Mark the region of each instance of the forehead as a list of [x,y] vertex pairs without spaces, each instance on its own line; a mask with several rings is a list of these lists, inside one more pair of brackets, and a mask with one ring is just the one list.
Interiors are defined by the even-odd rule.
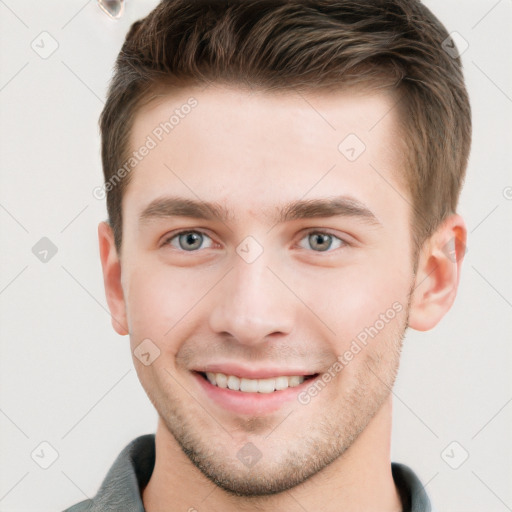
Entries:
[[279,92],[250,91],[234,87],[211,85],[207,88],[191,87],[169,92],[141,108],[136,116],[130,138],[130,151],[138,151],[145,146],[150,148],[133,168],[123,203],[139,211],[158,195],[169,193],[195,199],[224,202],[228,206],[257,216],[269,212],[278,204],[300,198],[342,194],[364,201],[388,180],[395,189],[401,188],[399,177],[404,168],[393,96],[388,94],[351,91],[302,93],[293,91]]

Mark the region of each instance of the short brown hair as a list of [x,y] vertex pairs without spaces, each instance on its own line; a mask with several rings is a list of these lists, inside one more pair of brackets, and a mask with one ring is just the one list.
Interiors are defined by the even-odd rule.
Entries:
[[103,170],[107,189],[107,209],[118,253],[122,242],[122,197],[131,175],[125,172],[117,184],[113,181],[130,151],[129,139],[134,117],[138,109],[163,87],[194,85],[218,82],[243,85],[264,90],[312,90],[324,88],[338,90],[352,86],[383,88],[395,92],[399,109],[405,153],[406,181],[411,194],[414,212],[412,230],[415,246],[419,247],[449,214],[455,212],[466,169],[471,140],[471,113],[459,56],[444,50],[453,46],[445,27],[419,0],[163,0],[151,13],[131,26],[117,60],[106,103],[100,119]]

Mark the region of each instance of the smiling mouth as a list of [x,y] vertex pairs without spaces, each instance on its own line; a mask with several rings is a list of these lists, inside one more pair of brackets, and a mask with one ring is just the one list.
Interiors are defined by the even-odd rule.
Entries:
[[298,386],[305,381],[316,378],[319,374],[307,375],[285,376],[278,376],[270,378],[260,379],[254,379],[242,378],[232,375],[227,375],[223,373],[203,372],[196,372],[213,386],[243,393],[273,393]]

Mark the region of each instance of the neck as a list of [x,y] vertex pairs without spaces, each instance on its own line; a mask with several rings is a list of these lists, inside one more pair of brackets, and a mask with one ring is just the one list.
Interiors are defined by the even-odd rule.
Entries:
[[392,477],[390,456],[391,416],[392,401],[390,396],[365,429],[342,456],[303,483],[283,493],[257,498],[238,497],[230,495],[207,479],[189,460],[163,422],[159,420],[155,441],[156,445],[156,457],[154,471],[142,495],[145,511],[150,512],[170,510],[222,510],[226,512],[264,512],[276,510],[321,510],[327,512],[338,512],[342,510],[374,512],[402,512],[400,498]]

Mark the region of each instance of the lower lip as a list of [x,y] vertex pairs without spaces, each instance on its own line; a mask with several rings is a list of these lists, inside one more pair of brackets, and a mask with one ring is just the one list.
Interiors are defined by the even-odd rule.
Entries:
[[270,393],[246,392],[236,391],[212,385],[207,379],[197,372],[193,372],[193,375],[209,398],[226,410],[240,414],[253,415],[261,415],[270,413],[279,409],[286,403],[297,399],[297,395],[316,380],[318,376],[306,380],[299,385]]

